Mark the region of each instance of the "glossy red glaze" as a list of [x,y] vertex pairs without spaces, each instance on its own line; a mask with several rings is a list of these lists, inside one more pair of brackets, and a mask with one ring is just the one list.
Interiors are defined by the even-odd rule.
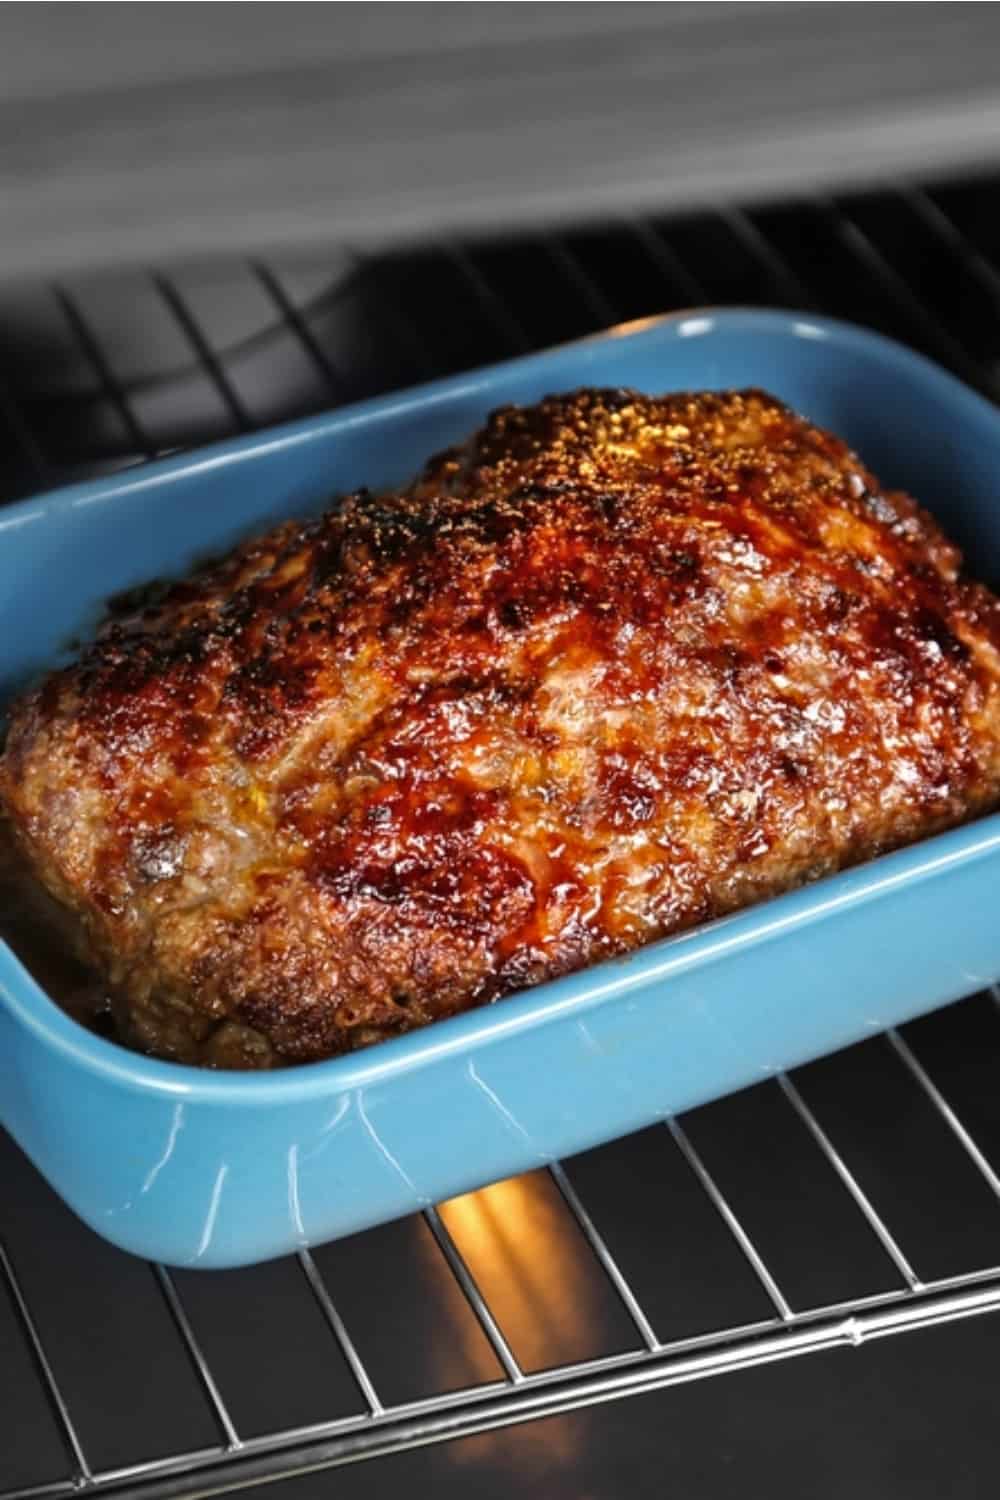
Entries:
[[760,392],[646,398],[627,391],[585,391],[497,414],[465,448],[440,456],[404,495],[353,495],[318,521],[283,526],[151,601],[127,604],[75,666],[55,675],[14,709],[0,789],[22,843],[51,891],[82,915],[92,946],[112,972],[128,1039],[167,1055],[249,1063],[320,1057],[449,1014],[743,905],[936,830],[995,804],[1000,794],[1000,602],[959,575],[959,554],[906,496],[886,493],[843,444]]

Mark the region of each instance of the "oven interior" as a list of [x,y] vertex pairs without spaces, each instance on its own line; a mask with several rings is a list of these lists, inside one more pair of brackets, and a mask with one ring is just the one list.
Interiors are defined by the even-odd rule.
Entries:
[[[226,1274],[171,1271],[127,1257],[94,1236],[55,1198],[7,1137],[0,1140],[0,1376],[6,1434],[0,1448],[1,1499],[92,1491],[148,1498],[200,1494],[339,1465],[723,1373],[839,1345],[849,1346],[1000,1308],[1000,990],[987,990],[930,1017],[616,1143],[297,1257]],[[545,232],[432,241],[379,253],[338,247],[11,283],[0,289],[0,496],[5,501],[182,448],[567,340],[630,319],[692,305],[733,303],[819,310],[877,328],[927,353],[992,398],[1000,400],[1000,175],[981,174],[845,194],[623,217]]]

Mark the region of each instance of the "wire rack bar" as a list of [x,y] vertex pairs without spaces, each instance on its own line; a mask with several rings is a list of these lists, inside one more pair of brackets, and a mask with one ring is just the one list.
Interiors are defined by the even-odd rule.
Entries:
[[[378,300],[371,305],[369,312],[377,321],[379,327],[405,351],[415,373],[421,381],[442,374],[447,367],[446,362],[442,360],[433,335],[433,319],[416,320],[408,307],[401,306],[397,288],[387,278],[380,287]],[[355,252],[351,252],[355,269],[361,273],[366,262]]]
[[51,290],[77,342],[93,369],[105,394],[117,411],[133,445],[140,452],[150,457],[156,449],[144,429],[106,357],[100,342],[76,301],[65,288],[55,284]]
[[975,1271],[924,1281],[916,1291],[900,1286],[876,1293],[851,1297],[831,1304],[824,1304],[795,1313],[793,1320],[795,1327],[855,1312],[884,1308],[917,1298],[934,1297],[963,1291],[1000,1281],[1000,1264]]
[[[235,1456],[226,1447],[214,1446],[137,1462],[109,1470],[96,1471],[91,1479],[83,1488],[87,1494],[115,1492],[124,1484],[156,1478],[165,1475],[185,1474],[193,1476],[227,1465]],[[27,1492],[15,1491],[4,1500],[22,1500]],[[246,1443],[237,1452],[237,1456],[250,1450]],[[79,1484],[73,1484],[74,1493],[82,1488]]]
[[963,1123],[923,1067],[896,1028],[890,1028],[886,1034],[888,1042],[909,1072],[916,1080],[952,1133],[957,1139],[995,1195],[1000,1199],[1000,1178]]
[[676,1144],[718,1213],[726,1224],[771,1301],[783,1322],[788,1322],[795,1316],[792,1309],[745,1228],[717,1185],[681,1126],[675,1118],[668,1118],[666,1124]]
[[540,243],[545,252],[566,280],[571,285],[597,327],[606,327],[618,321],[618,314],[604,293],[584,267],[575,252],[557,235],[546,235],[541,238]]
[[55,470],[46,457],[35,435],[5,383],[0,379],[0,412],[7,430],[14,441],[27,466],[32,472],[39,487],[49,482]]
[[311,1290],[323,1313],[351,1370],[354,1379],[372,1415],[377,1416],[383,1414],[385,1409],[367,1369],[332,1299],[309,1251],[299,1252],[298,1260]]
[[341,378],[327,352],[312,331],[276,274],[265,264],[251,261],[250,268],[281,315],[286,324],[299,340],[315,369],[336,400],[342,396]]
[[[992,1285],[1000,1286],[1000,1267],[927,1283],[922,1293],[913,1294],[902,1288],[795,1313],[790,1325],[775,1317],[662,1344],[658,1354],[671,1357],[726,1348],[790,1327],[805,1328],[821,1322],[827,1324],[860,1312],[890,1309],[900,1303],[920,1300],[934,1306],[941,1297]],[[352,1415],[244,1440],[242,1454],[273,1452],[295,1444],[327,1439],[372,1426],[375,1421],[388,1423],[428,1417],[466,1405],[478,1405],[511,1388],[503,1382],[494,1382],[389,1407],[381,1419]],[[94,1473],[94,1483],[107,1490],[127,1481],[179,1471],[192,1472],[224,1463],[229,1455],[215,1447]],[[520,1390],[545,1388],[579,1378],[590,1379],[650,1362],[649,1351],[632,1351],[528,1374]],[[67,1488],[72,1480],[41,1488]],[[29,1492],[17,1491],[18,1500]]]
[[905,1254],[812,1111],[805,1102],[797,1088],[786,1074],[780,1073],[777,1080],[786,1098],[806,1127],[854,1201],[882,1246],[911,1291],[918,1291],[922,1284]]
[[197,355],[200,362],[213,381],[237,428],[243,431],[251,430],[254,425],[225,369],[180,292],[171,280],[162,274],[154,272],[150,275],[152,281]]
[[84,1492],[89,1488],[88,1481],[81,1478],[68,1478],[19,1489],[10,1492],[10,1500],[35,1500],[39,1500],[43,1497],[53,1495],[74,1494]]
[[787,298],[789,303],[804,310],[817,310],[817,302],[788,262],[745,211],[736,207],[720,206],[715,211],[737,241]]
[[553,1163],[548,1171],[626,1309],[648,1350],[657,1351],[661,1345],[631,1286],[625,1277],[560,1163]]
[[[505,1382],[494,1382],[386,1408],[380,1417],[357,1414],[243,1440],[239,1456],[286,1454],[293,1447],[323,1441],[329,1443],[378,1426],[396,1429],[400,1424],[425,1423],[459,1410],[478,1411],[498,1397],[515,1400],[523,1391],[562,1389],[574,1382],[589,1384],[602,1377],[611,1378],[661,1360],[675,1362],[694,1353],[710,1357],[714,1351],[730,1351],[770,1335],[841,1324],[860,1314],[888,1313],[902,1305],[921,1304],[930,1323],[935,1320],[937,1307],[950,1306],[952,1298],[967,1292],[987,1292],[982,1311],[993,1308],[992,1288],[1000,1301],[1000,1271],[1000,1267],[929,1281],[917,1294],[901,1288],[798,1312],[786,1324],[776,1317],[669,1342],[656,1351],[631,1351],[526,1375],[516,1392]],[[165,1476],[216,1471],[232,1459],[227,1450],[216,1448],[195,1451],[94,1473],[91,1483],[103,1492]],[[36,1488],[42,1492],[60,1492],[79,1487],[79,1481],[69,1480]],[[5,1500],[28,1500],[35,1488],[10,1493]],[[294,1471],[292,1466],[274,1473],[275,1478]],[[129,1493],[146,1494],[146,1487]],[[467,1431],[481,1430],[473,1424]],[[702,1373],[715,1373],[709,1366]]]
[[626,221],[630,233],[640,244],[651,262],[687,303],[699,304],[705,301],[705,292],[698,280],[680,259],[673,247],[650,221],[640,218],[631,218]]
[[749,1369],[812,1352],[861,1345],[896,1334],[1000,1310],[1000,1274],[988,1285],[932,1297],[905,1294],[902,1303],[736,1338],[706,1352],[646,1354],[630,1365],[610,1370],[602,1363],[585,1377],[507,1389],[474,1403],[373,1422],[313,1443],[294,1452],[261,1449],[252,1439],[222,1473],[216,1458],[193,1489],[190,1475],[162,1473],[139,1484],[128,1483],[134,1475],[97,1476],[103,1488],[137,1500],[173,1500],[180,1496],[207,1496],[252,1484],[326,1470],[361,1459],[377,1457],[607,1402],[624,1396],[674,1386],[726,1372]]
[[883,295],[899,309],[913,328],[918,329],[940,357],[974,385],[995,387],[982,366],[972,359],[965,348],[939,318],[931,314],[860,226],[843,208],[821,199],[816,201],[818,209],[840,242],[878,285]]
[[228,1411],[206,1356],[199,1343],[170,1273],[165,1266],[154,1264],[152,1268],[173,1318],[211,1406],[218,1425],[224,1435],[227,1449],[230,1453],[237,1452],[243,1445],[234,1423]]
[[511,354],[525,353],[534,348],[535,344],[519,320],[463,247],[447,241],[442,247],[444,253],[476,297],[490,324],[505,342]]
[[47,1393],[56,1413],[66,1442],[78,1470],[77,1484],[91,1480],[92,1473],[81,1441],[71,1417],[67,1403],[57,1380],[34,1319],[4,1243],[0,1239],[0,1269],[11,1293],[17,1313],[42,1376]]
[[501,1329],[480,1290],[470,1270],[435,1207],[424,1210],[424,1217],[436,1242],[479,1322],[502,1368],[513,1385],[522,1385],[525,1377]]
[[902,185],[898,191],[900,196],[931,233],[960,259],[965,267],[1000,306],[1000,270],[962,233],[954,222],[926,191],[914,185]]

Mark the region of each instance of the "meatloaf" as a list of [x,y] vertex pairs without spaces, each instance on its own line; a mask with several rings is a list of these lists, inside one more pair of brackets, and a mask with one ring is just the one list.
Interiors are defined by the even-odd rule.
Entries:
[[398,1034],[716,917],[962,821],[1000,802],[1000,601],[961,573],[959,552],[911,498],[885,490],[847,446],[760,391],[653,396],[589,389],[495,412],[469,443],[436,458],[405,492],[348,495],[319,518],[282,525],[110,621],[76,663],[51,675],[13,706],[0,775],[0,795],[23,851],[49,892],[77,915],[84,943],[107,975],[123,1041],[169,1058],[249,1066],[318,1059]]

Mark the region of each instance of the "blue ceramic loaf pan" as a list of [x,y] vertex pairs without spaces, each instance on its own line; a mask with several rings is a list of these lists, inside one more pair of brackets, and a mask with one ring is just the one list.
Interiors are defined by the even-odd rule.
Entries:
[[[64,1199],[92,1228],[129,1250],[177,1265],[220,1267],[256,1261],[350,1232],[607,1140],[831,1050],[969,992],[1000,976],[1000,815],[995,815],[672,940],[352,1056],[260,1076],[206,1072],[136,1056],[78,1027],[48,999],[8,949],[0,950],[0,1118]],[[647,392],[761,385],[849,440],[886,483],[913,491],[965,548],[971,570],[991,581],[1000,579],[1000,412],[924,359],[868,332],[811,317],[761,311],[708,309],[615,329],[600,337],[11,506],[0,512],[0,685],[5,694],[59,657],[67,641],[93,624],[107,596],[155,576],[176,573],[276,518],[314,511],[339,491],[404,481],[432,453],[472,430],[492,407],[586,384],[629,385]]]

